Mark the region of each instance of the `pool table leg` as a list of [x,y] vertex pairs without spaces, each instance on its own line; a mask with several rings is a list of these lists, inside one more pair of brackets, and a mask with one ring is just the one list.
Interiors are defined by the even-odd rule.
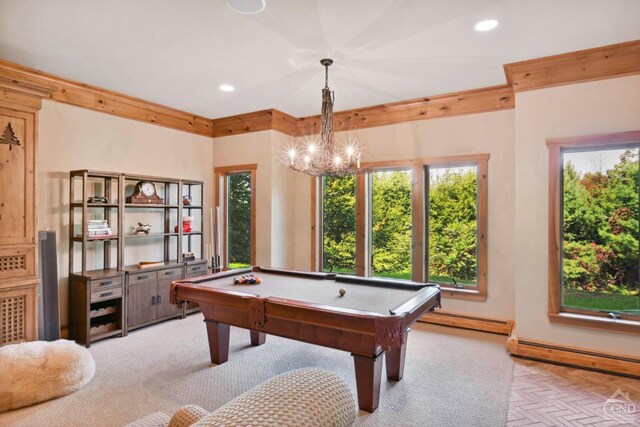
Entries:
[[394,348],[386,352],[385,357],[386,368],[387,378],[391,380],[400,381],[403,376],[405,361],[406,350],[408,334],[409,331],[407,330],[404,335],[404,343],[402,346]]
[[250,329],[251,345],[254,346],[258,346],[264,344],[266,341],[266,334],[262,332],[251,330]]
[[360,409],[369,412],[373,412],[378,407],[379,401],[381,377],[383,352],[374,357],[369,357],[353,354],[355,366],[356,380],[357,386],[358,404]]
[[217,364],[221,364],[227,362],[229,353],[229,347],[230,325],[213,321],[205,320],[207,330],[209,345],[211,360],[212,363]]

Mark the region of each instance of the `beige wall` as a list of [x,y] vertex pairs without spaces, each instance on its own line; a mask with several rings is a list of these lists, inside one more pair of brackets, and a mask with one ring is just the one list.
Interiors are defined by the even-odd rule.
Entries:
[[[58,265],[60,281],[60,300],[61,323],[66,326],[68,315],[68,247],[69,170],[88,169],[193,179],[206,181],[205,210],[212,206],[210,192],[212,182],[213,154],[211,139],[150,124],[143,123],[45,100],[39,115],[38,190],[38,228],[55,230],[58,238]],[[150,247],[142,242],[134,247],[130,246],[125,253],[126,261],[135,262],[145,259],[162,260],[161,243]],[[90,262],[90,268],[102,268],[93,258]],[[205,235],[209,236],[207,220],[205,221]]]
[[629,355],[640,356],[640,347],[637,336],[612,333],[582,328],[552,325],[547,317],[548,233],[548,152],[545,143],[546,138],[596,134],[640,129],[640,75],[520,93],[516,96],[516,145],[515,158],[516,164],[515,187],[516,309],[516,325],[518,337]]
[[[513,202],[514,110],[503,111],[433,120],[419,121],[361,130],[358,136],[365,149],[364,161],[392,160],[480,153],[489,153],[489,230],[488,239],[489,255],[488,278],[489,295],[486,302],[481,302],[446,299],[444,306],[446,310],[481,316],[514,319],[513,222]],[[258,246],[259,250],[258,263],[269,261],[271,265],[307,270],[311,267],[311,215],[310,204],[311,180],[307,176],[289,172],[276,161],[269,158],[292,142],[290,137],[270,131],[214,139],[214,163],[221,166],[258,162],[258,196],[263,198],[266,190],[271,192],[271,206],[258,203]],[[271,251],[266,253],[262,240],[268,238],[271,232]],[[338,138],[350,136],[342,134]]]
[[[516,109],[457,117],[412,122],[361,130],[358,135],[365,148],[365,162],[482,153],[490,153],[488,173],[489,220],[488,229],[488,297],[486,302],[445,299],[444,308],[452,312],[516,320],[518,337],[623,354],[640,355],[636,337],[581,328],[551,325],[547,316],[547,160],[546,138],[640,129],[640,75],[521,93],[517,95]],[[292,137],[271,131],[212,139],[46,101],[40,114],[39,135],[39,229],[56,229],[58,236],[62,324],[66,323],[67,312],[68,214],[68,170],[85,168],[207,180],[206,206],[212,207],[213,167],[257,163],[257,264],[306,270],[310,268],[311,242],[310,178],[286,171],[275,158],[280,150],[294,141]],[[145,248],[137,248],[134,256],[144,252]]]
[[[363,144],[364,161],[396,160],[483,153],[490,153],[488,168],[488,299],[484,302],[445,298],[443,308],[449,311],[481,316],[508,319],[514,319],[513,220],[513,202],[514,110],[494,112],[431,120],[408,122],[394,125],[358,130],[358,139]],[[305,240],[302,236],[309,236],[310,210],[304,212],[307,220],[299,219],[298,225],[304,227],[297,231],[297,244],[304,244],[296,248],[297,256],[308,265],[310,242],[310,236]],[[309,199],[310,185],[306,179],[301,188],[297,188],[297,198]]]
[[294,232],[293,225],[295,216],[294,179],[293,174],[281,166],[276,158],[279,150],[293,141],[291,137],[275,131],[265,131],[213,139],[213,166],[230,166],[246,164],[257,164],[256,189],[256,261],[257,265],[285,268],[294,268]]

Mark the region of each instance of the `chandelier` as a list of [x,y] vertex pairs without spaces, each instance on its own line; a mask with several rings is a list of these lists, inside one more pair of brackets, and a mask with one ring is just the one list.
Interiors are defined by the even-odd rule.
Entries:
[[333,59],[323,59],[319,62],[325,67],[325,86],[322,90],[321,130],[319,139],[316,137],[301,144],[290,146],[283,154],[281,160],[283,164],[293,171],[315,176],[337,176],[357,173],[360,167],[361,151],[356,139],[344,143],[341,147],[337,147],[334,134],[333,106],[334,100],[334,94],[328,86],[328,67],[333,64]]

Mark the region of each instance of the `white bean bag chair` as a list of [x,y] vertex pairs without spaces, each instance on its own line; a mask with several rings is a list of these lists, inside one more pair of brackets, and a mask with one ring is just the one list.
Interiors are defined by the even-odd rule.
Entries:
[[91,380],[95,372],[95,363],[91,354],[87,349],[67,340],[59,340],[51,342],[37,341],[8,345],[0,348],[0,412],[23,407],[69,394],[80,389]]

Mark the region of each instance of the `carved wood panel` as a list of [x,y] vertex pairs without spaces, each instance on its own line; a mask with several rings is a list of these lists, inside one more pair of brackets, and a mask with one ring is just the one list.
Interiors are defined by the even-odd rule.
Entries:
[[[30,113],[13,111],[8,109],[0,108],[0,182],[2,186],[0,193],[0,246],[9,245],[29,245],[34,244],[34,197],[35,183],[34,170],[35,166],[34,135],[34,114]],[[12,133],[15,139],[11,139]]]

